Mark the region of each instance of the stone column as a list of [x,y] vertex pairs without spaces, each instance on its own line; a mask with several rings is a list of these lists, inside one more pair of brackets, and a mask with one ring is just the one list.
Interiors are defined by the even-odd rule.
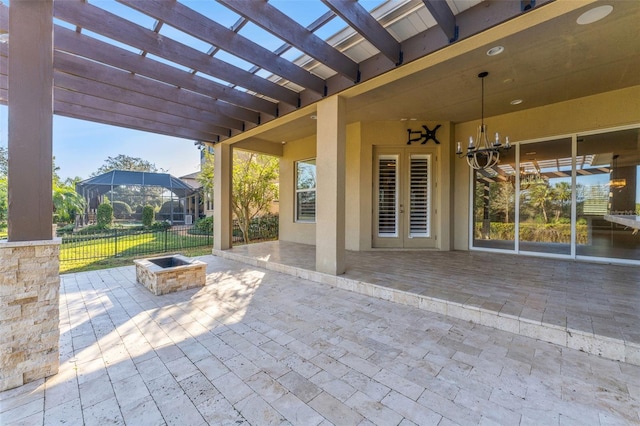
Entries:
[[316,159],[317,171],[316,228],[316,271],[337,275],[345,273],[345,167],[346,145],[346,113],[345,100],[338,96],[333,96],[318,103],[317,114],[317,155]]
[[225,250],[231,248],[232,224],[232,210],[231,206],[232,186],[232,170],[233,164],[232,160],[233,156],[231,146],[227,144],[217,143],[214,148],[214,220],[214,250]]
[[59,255],[60,239],[44,241],[12,242],[0,240],[0,391],[10,389],[41,378],[56,374],[59,366]]

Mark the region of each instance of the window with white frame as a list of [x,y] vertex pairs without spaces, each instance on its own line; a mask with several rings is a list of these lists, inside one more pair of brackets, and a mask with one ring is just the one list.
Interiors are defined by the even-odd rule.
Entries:
[[296,183],[295,217],[297,222],[315,222],[316,218],[316,159],[309,159],[307,160],[299,161],[295,163]]

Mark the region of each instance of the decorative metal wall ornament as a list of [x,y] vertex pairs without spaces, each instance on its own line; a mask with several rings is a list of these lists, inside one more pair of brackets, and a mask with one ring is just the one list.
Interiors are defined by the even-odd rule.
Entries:
[[511,147],[508,136],[505,139],[505,144],[501,144],[499,133],[495,132],[495,140],[492,144],[488,140],[487,131],[487,127],[484,123],[484,78],[488,76],[488,72],[481,72],[478,76],[481,80],[482,84],[481,109],[481,123],[478,128],[475,143],[473,136],[469,136],[469,143],[466,154],[463,152],[461,142],[457,142],[456,155],[460,158],[466,157],[468,165],[475,170],[483,170],[492,168],[499,163],[500,155],[501,151],[508,151]]
[[[421,141],[421,144],[426,144],[428,140],[433,140],[436,144],[440,144],[436,137],[436,131],[442,126],[439,124],[431,131],[427,126],[423,125],[424,132],[418,131],[414,131],[410,129],[407,129],[408,135],[408,140],[407,144],[409,145],[413,142],[417,142]],[[418,137],[412,138],[413,135],[418,135]]]

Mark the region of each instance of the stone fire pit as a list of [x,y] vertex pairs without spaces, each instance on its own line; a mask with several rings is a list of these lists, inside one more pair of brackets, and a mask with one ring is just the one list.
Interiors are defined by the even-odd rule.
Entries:
[[206,277],[206,263],[198,260],[191,259],[181,255],[176,254],[167,256],[146,259],[134,260],[136,267],[136,276],[137,282],[143,285],[156,295],[160,295],[196,287],[201,287],[205,285]]

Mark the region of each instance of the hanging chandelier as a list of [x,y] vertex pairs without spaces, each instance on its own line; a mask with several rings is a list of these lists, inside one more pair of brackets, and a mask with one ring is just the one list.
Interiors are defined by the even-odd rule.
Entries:
[[478,76],[482,81],[481,123],[478,128],[475,141],[472,135],[469,138],[469,142],[466,153],[463,152],[461,142],[457,142],[456,155],[460,158],[466,157],[467,162],[470,167],[476,170],[484,170],[492,168],[499,163],[501,151],[508,151],[511,147],[508,136],[505,141],[503,145],[500,139],[499,133],[496,132],[494,142],[490,143],[488,138],[486,125],[484,122],[484,78],[488,76],[488,72],[481,72]]

